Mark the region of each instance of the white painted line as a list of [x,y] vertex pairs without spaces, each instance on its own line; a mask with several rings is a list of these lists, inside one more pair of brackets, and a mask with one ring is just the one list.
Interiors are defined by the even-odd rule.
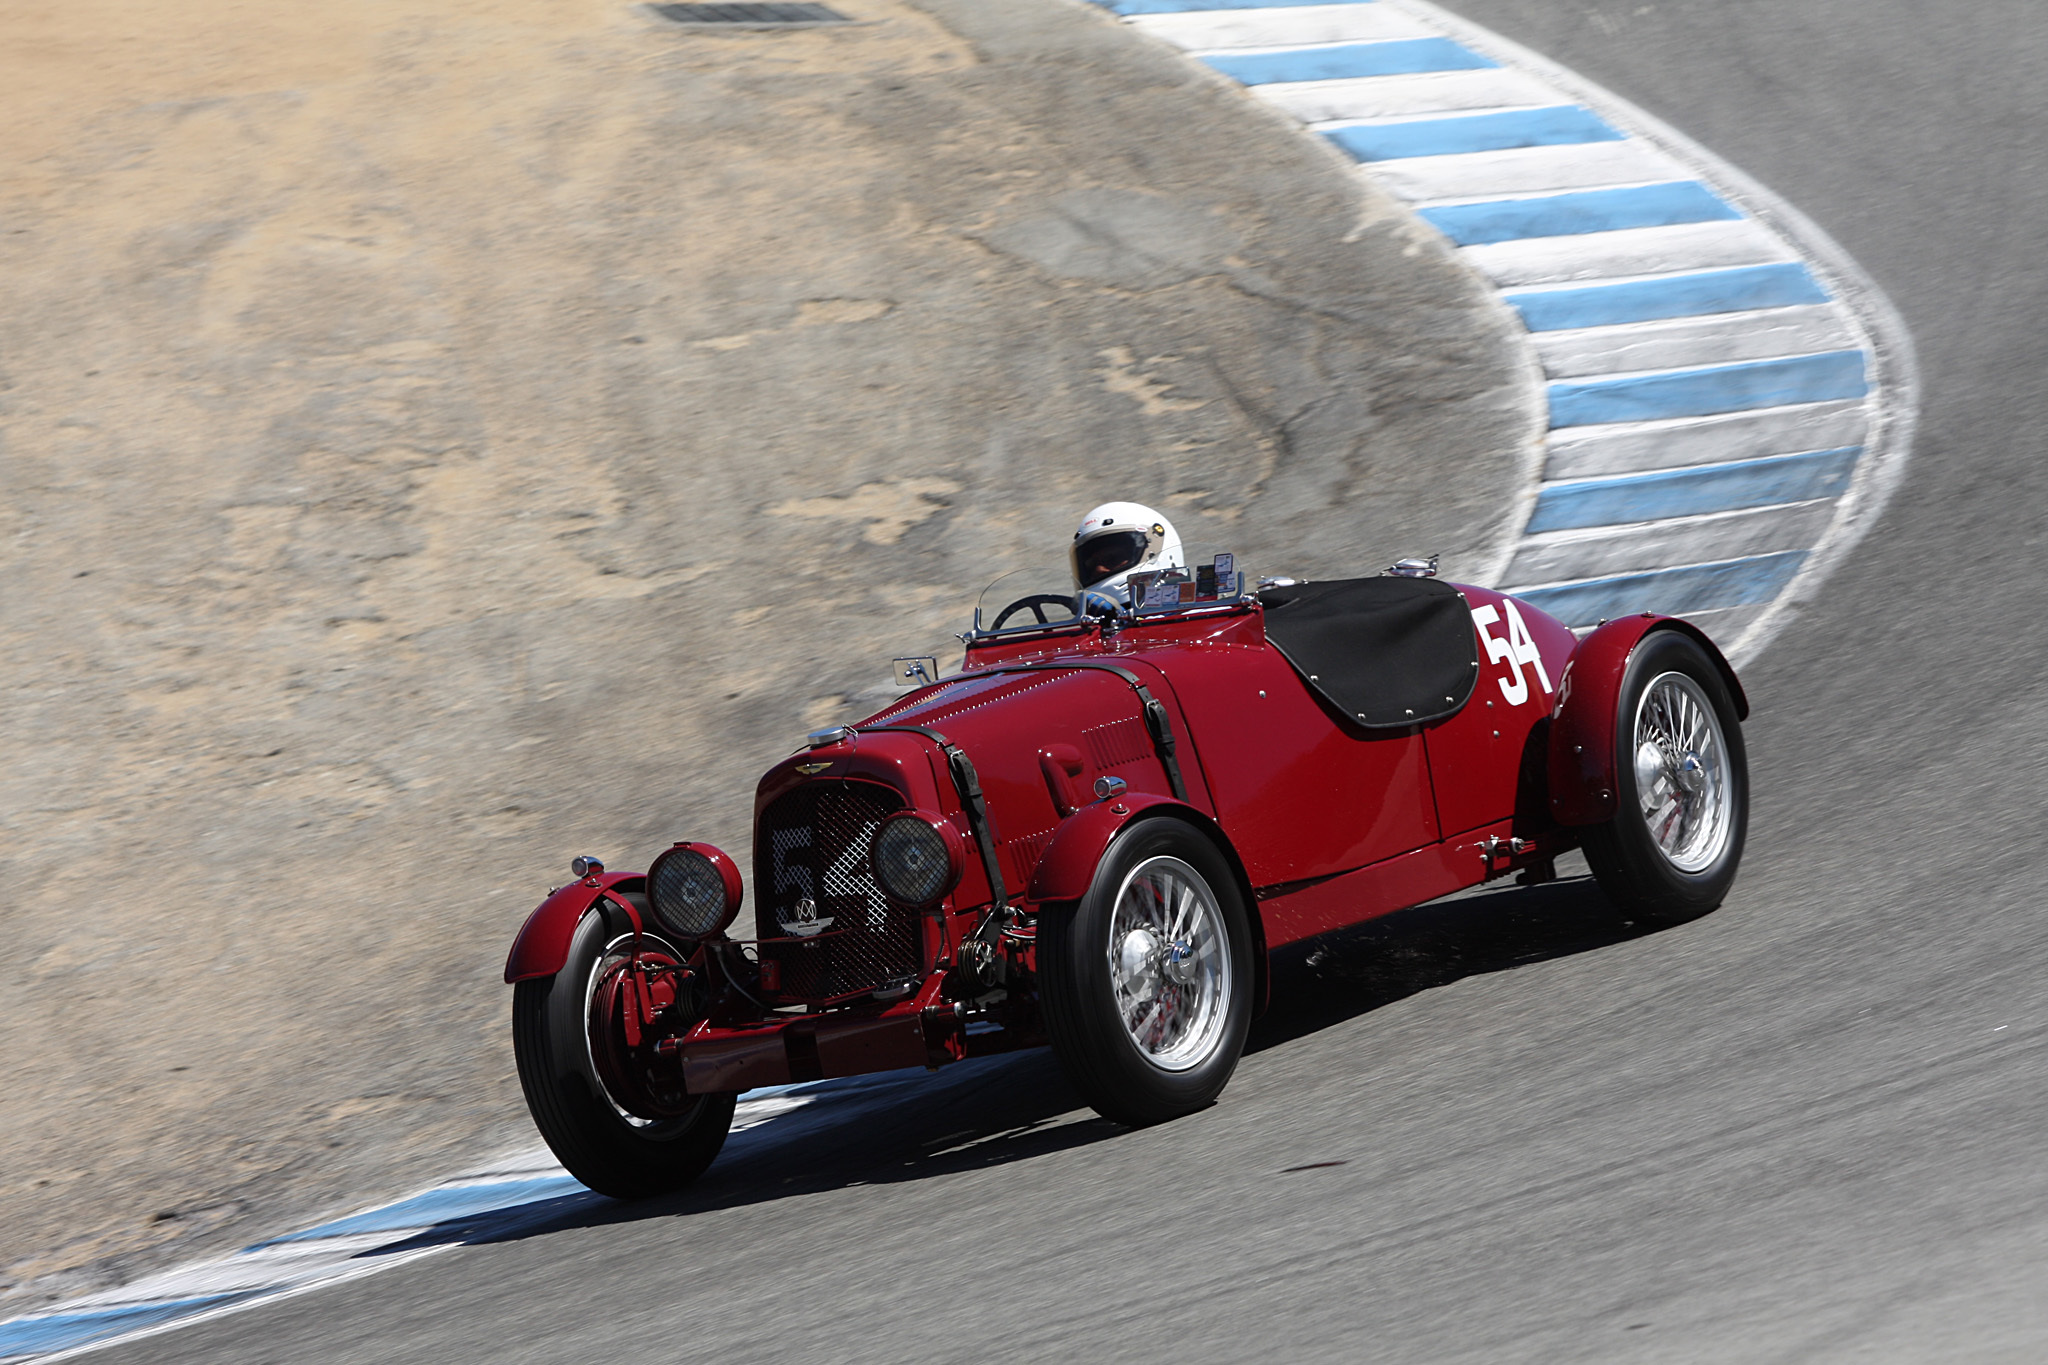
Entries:
[[1736,647],[1755,627],[1760,618],[1771,609],[1768,605],[1753,605],[1731,608],[1693,612],[1687,618],[1703,631],[1732,658]]
[[1126,23],[1187,51],[1218,51],[1251,48],[1291,48],[1351,41],[1373,41],[1441,36],[1438,32],[1412,16],[1380,4],[1340,4],[1242,10],[1218,10],[1131,16]]
[[[357,1260],[355,1251],[319,1272],[286,1278],[271,1289],[243,1294],[220,1303],[187,1311],[145,1325],[98,1336],[69,1347],[1,1356],[6,1361],[58,1362],[75,1359],[117,1344],[127,1344],[232,1315],[258,1305],[265,1306],[309,1292],[380,1274],[404,1266],[445,1248],[436,1246],[404,1251],[386,1251],[374,1257]],[[137,1300],[123,1305],[146,1314],[152,1301]],[[63,1312],[91,1313],[93,1309],[81,1304],[66,1304]],[[1,1330],[10,1323],[0,1323]]]
[[[1702,369],[1713,371],[1755,368],[1754,362],[1738,361],[1730,365],[1683,366],[1673,367],[1660,366],[1654,369],[1604,372],[1590,377],[1599,383],[1696,373]],[[1839,350],[1825,353],[1799,352],[1791,356],[1779,356],[1770,358],[1779,361],[1793,360],[1805,362],[1813,362],[1829,356],[1839,356],[1843,353]],[[1757,411],[1778,411],[1776,407]],[[1598,424],[1604,427],[1612,424]]]
[[749,1130],[804,1107],[813,1101],[811,1096],[797,1094],[779,1093],[738,1106],[736,1110],[731,1132],[737,1133]]
[[1533,334],[1532,340],[1547,376],[1565,378],[1654,369],[1669,369],[1854,348],[1858,339],[1836,305],[1815,305]]
[[[298,1294],[389,1270],[446,1250],[603,1208],[612,1202],[575,1184],[544,1148],[526,1148],[488,1163],[488,1170],[452,1179],[408,1197],[325,1219],[300,1232],[0,1322],[0,1362],[61,1360],[223,1316]],[[791,1143],[830,1138],[818,1130],[862,1122],[879,1110],[894,1108],[909,1088],[979,1087],[1022,1053],[957,1062],[937,1078],[915,1068],[838,1080],[763,1088],[742,1096],[721,1162]],[[65,1343],[23,1350],[22,1342],[54,1338]],[[535,1187],[571,1191],[536,1199]],[[323,1235],[323,1228],[352,1229],[369,1224],[366,1230]]]
[[[0,1361],[56,1361],[198,1323],[296,1294],[389,1270],[482,1236],[496,1236],[609,1203],[573,1182],[545,1149],[534,1148],[490,1162],[488,1170],[455,1178],[406,1198],[337,1216],[225,1257],[191,1264],[0,1322]],[[762,1126],[806,1109],[835,1121],[855,1118],[869,1106],[889,1104],[905,1073],[751,1092],[739,1105],[727,1150],[738,1154],[757,1141],[780,1141]],[[20,1349],[19,1342],[39,1339],[63,1343],[44,1349]]]
[[1567,237],[1537,238],[1460,248],[1459,256],[1501,288],[1601,280],[1612,277],[1713,269],[1798,259],[1791,246],[1752,221],[1729,221],[1629,229]]
[[1592,188],[1684,178],[1693,173],[1680,162],[1643,143],[1634,140],[1533,147],[1487,152],[1409,158],[1360,168],[1360,173],[1408,201],[1420,203],[1444,199],[1475,199],[1488,196]]
[[1552,433],[1544,475],[1549,480],[1594,477],[1866,444],[1869,421],[1866,403],[1857,399],[1705,417],[1578,428]]
[[1526,73],[1497,69],[1440,72],[1270,84],[1254,88],[1259,98],[1311,126],[1323,123],[1494,108],[1535,107],[1555,103],[1556,92]]
[[1718,561],[1802,548],[1812,544],[1825,530],[1835,511],[1833,499],[1608,528],[1558,532],[1524,538],[1502,579],[1505,586],[1532,585],[1659,569],[1675,563]]
[[[1508,203],[1547,199],[1576,191],[1549,187],[1531,190],[1503,190],[1497,187],[1485,187],[1477,193],[1445,196],[1425,201],[1410,201],[1417,210],[1476,204]],[[1674,180],[1668,176],[1653,179],[1616,181],[1586,188],[1603,190],[1639,189],[1653,186],[1689,183],[1684,179]],[[1682,168],[1677,168],[1679,176],[1687,175]]]

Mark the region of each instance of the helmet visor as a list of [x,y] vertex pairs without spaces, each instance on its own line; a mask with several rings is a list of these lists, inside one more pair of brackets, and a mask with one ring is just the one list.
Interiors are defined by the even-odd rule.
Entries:
[[1130,569],[1143,561],[1150,539],[1143,531],[1112,531],[1095,536],[1074,548],[1075,575],[1080,587],[1088,588],[1107,578]]

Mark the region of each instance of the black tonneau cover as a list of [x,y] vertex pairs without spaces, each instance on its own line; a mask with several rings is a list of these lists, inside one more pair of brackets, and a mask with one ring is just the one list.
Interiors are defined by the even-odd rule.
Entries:
[[1464,598],[1449,584],[1429,578],[1373,577],[1270,589],[1262,593],[1267,637],[1310,685],[1354,724],[1372,729],[1409,726],[1451,716],[1469,700],[1479,671],[1476,633]]

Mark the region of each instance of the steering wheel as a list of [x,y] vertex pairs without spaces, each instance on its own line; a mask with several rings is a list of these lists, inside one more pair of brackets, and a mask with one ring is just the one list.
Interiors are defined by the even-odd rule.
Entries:
[[[1070,596],[1047,593],[1034,593],[1014,601],[1001,610],[988,630],[999,631],[1012,616],[1029,610],[1035,619],[1035,624],[1044,626],[1073,617],[1074,599]],[[1048,618],[1044,608],[1050,605],[1056,605],[1065,609],[1065,615],[1059,618]]]

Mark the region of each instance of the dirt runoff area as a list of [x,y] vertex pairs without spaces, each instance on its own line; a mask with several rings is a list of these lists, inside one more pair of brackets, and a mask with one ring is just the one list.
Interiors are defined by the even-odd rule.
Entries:
[[1450,573],[1484,571],[1535,436],[1531,387],[1506,321],[1431,239],[1311,141],[1075,0],[833,0],[859,24],[796,32],[689,32],[616,0],[361,0],[344,6],[0,0],[0,113],[10,131],[0,195],[0,689],[0,930],[0,1309],[14,1310],[421,1183],[506,1146],[532,1144],[511,1061],[503,954],[520,920],[581,851],[629,865],[684,833],[745,851],[752,781],[802,734],[877,695],[893,655],[945,651],[983,584],[1007,568],[1058,564],[1079,512],[1112,496],[1148,500],[1255,570],[1332,575],[1440,551]]

